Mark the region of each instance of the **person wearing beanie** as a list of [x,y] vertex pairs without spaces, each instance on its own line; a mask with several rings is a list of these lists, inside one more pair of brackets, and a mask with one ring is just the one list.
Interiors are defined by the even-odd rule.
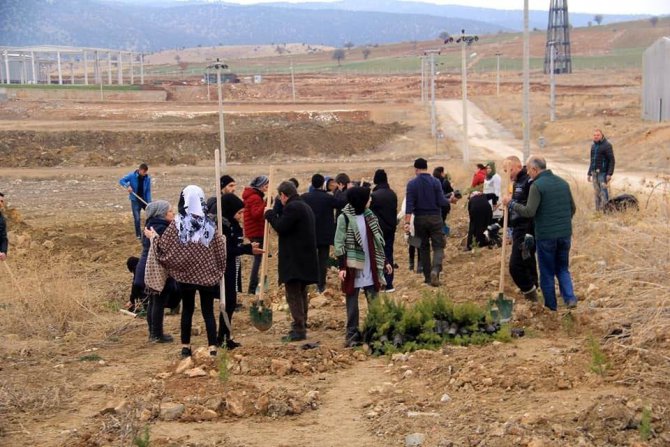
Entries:
[[312,176],[311,183],[311,191],[302,195],[302,199],[309,205],[315,216],[315,226],[318,258],[319,274],[319,278],[317,284],[317,289],[320,294],[325,291],[330,248],[333,244],[335,231],[335,212],[341,210],[346,203],[329,194],[323,189],[325,181],[324,176],[317,173]]
[[236,183],[233,177],[229,175],[223,175],[220,179],[220,184],[221,194],[235,193],[236,187]]
[[359,308],[358,301],[360,289],[363,290],[369,305],[385,284],[384,273],[389,274],[393,273],[393,268],[384,254],[384,237],[376,216],[368,207],[370,192],[369,188],[355,186],[349,189],[347,195],[348,203],[343,209],[337,220],[337,226],[334,243],[335,247],[335,254],[339,263],[339,277],[342,284],[342,290],[346,296],[347,320],[346,324],[345,347],[355,347],[361,342],[361,335],[359,331]]
[[[244,236],[252,242],[256,242],[263,247],[263,241],[265,221],[264,219],[265,203],[265,194],[267,193],[269,185],[269,177],[262,175],[253,179],[249,186],[244,188],[242,196],[244,204],[243,222]],[[250,274],[248,290],[248,294],[255,295],[258,284],[259,278],[258,278],[262,257],[261,255],[255,255]]]
[[[237,274],[238,258],[243,255],[262,255],[263,251],[257,242],[244,244],[243,230],[240,224],[244,210],[244,204],[242,200],[232,193],[228,193],[221,196],[222,210],[222,232],[226,239],[226,268],[224,273],[225,293],[225,306],[228,322],[232,325],[232,318],[237,305]],[[219,327],[217,339],[217,345],[229,349],[235,349],[241,345],[231,338],[231,334],[224,317],[223,312],[219,314]]]
[[[384,250],[385,256],[389,263],[394,264],[394,245],[397,222],[397,215],[398,199],[396,193],[390,188],[386,172],[382,169],[378,169],[375,173],[373,179],[374,187],[372,191],[370,209],[376,216],[383,234],[384,240]],[[386,274],[385,272],[386,292],[391,293],[395,291],[393,283],[394,276],[393,272]]]
[[[441,218],[442,208],[448,203],[443,194],[440,182],[427,172],[428,168],[426,159],[418,158],[414,164],[416,177],[408,182],[406,189],[406,209],[404,229],[406,235],[410,230],[410,221],[414,216],[414,223],[415,235],[421,239],[420,256],[425,282],[437,288],[440,283],[439,277],[442,270],[442,264],[444,256],[445,238],[443,231],[443,222]],[[432,259],[431,255],[431,245],[432,247]]]

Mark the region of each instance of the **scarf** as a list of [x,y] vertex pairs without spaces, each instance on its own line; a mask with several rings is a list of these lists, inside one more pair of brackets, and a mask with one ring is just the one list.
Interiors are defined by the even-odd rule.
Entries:
[[193,185],[189,185],[182,191],[180,203],[183,201],[183,214],[180,212],[175,219],[175,223],[178,231],[179,239],[182,244],[186,244],[190,242],[203,244],[208,247],[214,237],[216,229],[212,220],[205,215],[205,204],[204,193],[200,187]]
[[[345,206],[342,210],[343,217],[347,223],[346,227],[345,244],[344,242],[343,253],[335,253],[337,257],[346,253],[346,263],[348,268],[364,269],[365,254],[362,245],[362,241],[358,226],[356,223],[356,215],[353,207],[350,204]],[[363,213],[366,224],[370,229],[372,234],[374,246],[374,254],[377,270],[382,278],[385,261],[384,249],[384,241],[382,232],[379,226],[377,218],[369,208],[366,208]]]
[[486,179],[489,180],[496,174],[496,167],[495,162],[491,161],[490,161],[488,162],[487,162],[486,166],[491,168],[491,172],[489,174],[487,170],[486,176]]
[[154,217],[160,217],[164,218],[169,210],[170,206],[169,202],[162,200],[157,200],[148,204],[145,211],[147,220]]

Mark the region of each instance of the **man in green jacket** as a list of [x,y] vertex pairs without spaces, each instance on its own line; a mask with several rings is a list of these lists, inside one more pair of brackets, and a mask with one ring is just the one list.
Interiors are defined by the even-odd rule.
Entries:
[[516,203],[509,195],[503,199],[503,204],[523,217],[534,218],[536,246],[540,273],[540,285],[544,298],[545,306],[552,310],[557,310],[557,305],[555,287],[555,278],[557,278],[561,295],[567,307],[575,307],[577,302],[569,269],[569,254],[571,245],[572,227],[572,218],[575,214],[576,208],[568,183],[546,168],[546,160],[540,157],[531,156],[526,163],[528,174],[533,180],[526,205]]

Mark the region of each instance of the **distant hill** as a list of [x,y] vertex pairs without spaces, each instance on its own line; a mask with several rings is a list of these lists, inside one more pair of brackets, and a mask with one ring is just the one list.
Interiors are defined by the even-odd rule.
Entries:
[[357,45],[433,39],[442,31],[457,33],[464,26],[469,32],[482,34],[508,30],[505,26],[472,19],[451,19],[434,15],[333,9],[311,9],[299,7],[257,5],[247,6],[219,3],[183,2],[179,4],[166,0],[161,7],[151,3],[132,3],[84,0],[3,0],[0,17],[0,45],[18,45],[51,44],[131,49],[149,51],[171,48],[223,45],[299,42],[341,47],[347,41]]

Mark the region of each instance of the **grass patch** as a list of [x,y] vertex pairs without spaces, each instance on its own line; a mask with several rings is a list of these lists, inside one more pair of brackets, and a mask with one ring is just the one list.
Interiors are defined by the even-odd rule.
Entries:
[[96,353],[93,354],[88,354],[80,357],[78,361],[87,362],[96,362],[104,359],[98,354]]
[[601,376],[605,375],[610,366],[609,361],[606,355],[602,350],[600,343],[593,336],[589,336],[589,348],[591,352],[591,359],[590,370],[595,373]]
[[423,298],[412,306],[396,301],[386,296],[379,297],[371,303],[363,328],[363,338],[377,355],[411,351],[422,349],[437,349],[447,343],[461,346],[481,345],[495,341],[508,342],[512,339],[509,325],[496,325],[487,310],[473,303],[453,303],[440,293],[437,295],[424,294]]
[[645,407],[642,412],[640,423],[638,428],[641,440],[644,441],[648,441],[652,436],[653,429],[651,425],[652,415],[651,409],[649,407]]
[[150,434],[149,427],[145,425],[144,429],[133,438],[133,445],[137,447],[149,447],[150,445]]

